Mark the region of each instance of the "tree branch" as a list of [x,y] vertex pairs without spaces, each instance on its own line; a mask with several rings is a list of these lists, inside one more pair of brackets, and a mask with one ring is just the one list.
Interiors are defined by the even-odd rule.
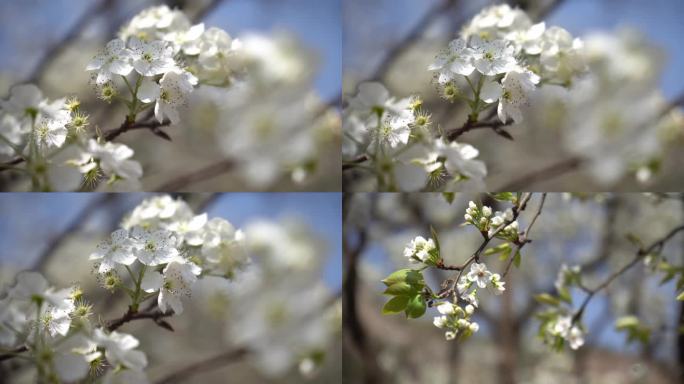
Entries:
[[129,307],[128,311],[121,317],[107,322],[106,329],[111,332],[117,329],[123,325],[134,320],[149,319],[153,320],[157,325],[170,331],[174,331],[170,324],[161,319],[172,316],[173,312],[164,313],[159,310],[152,310],[145,312],[141,312],[133,311],[131,307]]
[[578,169],[584,162],[583,160],[577,157],[572,157],[562,161],[524,175],[503,185],[495,190],[501,191],[518,190],[528,189],[537,182],[544,180],[548,180]]
[[462,127],[453,129],[446,132],[447,141],[451,142],[455,140],[462,135],[472,130],[479,129],[491,129],[497,134],[509,140],[513,140],[513,136],[501,127],[510,126],[514,121],[509,121],[505,123],[497,120],[496,121],[480,122],[474,122],[469,119]]
[[147,121],[146,118],[138,122],[131,122],[127,119],[117,128],[107,131],[102,134],[102,138],[106,141],[111,141],[120,135],[131,130],[148,129],[154,134],[166,140],[171,141],[171,137],[159,128],[170,125],[170,121],[165,121],[161,123],[154,121]]
[[646,248],[642,248],[638,250],[634,258],[624,266],[612,274],[600,284],[594,288],[590,289],[580,284],[580,288],[585,291],[587,295],[572,319],[573,323],[577,322],[582,316],[591,299],[599,292],[606,288],[616,279],[641,261],[645,257],[654,252],[660,252],[666,243],[668,241],[681,231],[684,231],[684,225],[680,225],[669,232],[666,236],[656,241]]
[[0,354],[0,361],[3,361],[8,360],[14,358],[17,354],[28,351],[28,349],[26,346],[16,347],[15,349],[3,354]]
[[197,170],[177,177],[155,188],[156,191],[177,191],[195,182],[207,180],[228,172],[234,169],[236,162],[232,159],[225,159]]
[[227,364],[238,360],[249,354],[249,350],[244,347],[239,347],[224,352],[206,360],[203,360],[187,366],[162,378],[155,382],[157,384],[167,384],[181,381],[189,378],[197,374],[219,368]]

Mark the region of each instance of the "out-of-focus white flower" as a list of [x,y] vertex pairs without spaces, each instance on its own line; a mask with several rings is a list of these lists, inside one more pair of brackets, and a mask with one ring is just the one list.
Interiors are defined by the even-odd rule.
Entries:
[[150,230],[161,229],[166,229],[172,222],[190,220],[194,215],[187,203],[181,199],[174,199],[168,195],[160,195],[145,200],[133,209],[133,211],[123,220],[122,227],[126,229],[130,229],[137,226]]
[[472,18],[469,24],[466,25],[462,31],[462,35],[467,38],[472,36],[476,36],[485,40],[491,40],[504,37],[509,31],[516,30],[526,29],[531,25],[531,21],[525,12],[518,8],[512,8],[507,4],[502,4],[485,8]]
[[447,325],[448,321],[448,320],[447,316],[435,316],[433,320],[433,324],[438,328],[443,328]]
[[163,40],[171,42],[174,49],[174,53],[176,54],[182,51],[185,55],[197,55],[201,53],[200,44],[200,38],[204,32],[205,28],[203,23],[198,24],[193,26],[186,30],[174,30],[165,34]]
[[104,51],[98,54],[90,61],[86,67],[86,71],[98,71],[95,80],[97,84],[102,85],[112,80],[112,74],[127,76],[133,69],[131,62],[132,56],[132,52],[126,48],[124,40],[114,39],[109,42],[105,47]]
[[99,166],[106,176],[110,176],[115,175],[123,179],[130,180],[138,180],[142,175],[142,168],[139,162],[130,159],[134,154],[133,150],[124,144],[109,142],[101,144],[95,139],[90,139],[88,142],[87,150],[83,152],[80,159],[70,161],[71,164],[78,166],[81,173],[87,173]]
[[205,213],[200,215],[195,216],[188,220],[180,220],[172,222],[167,228],[169,230],[175,233],[178,243],[181,244],[184,242],[191,246],[197,246],[202,245],[205,236],[204,229],[205,225],[207,222],[207,214]]
[[202,81],[212,84],[227,84],[232,82],[235,76],[241,73],[244,65],[244,61],[241,41],[237,39],[233,39],[227,32],[219,28],[212,27],[206,30],[199,39],[199,51],[198,62],[199,66],[198,75]]
[[35,118],[40,111],[41,106],[45,101],[45,100],[41,91],[38,87],[32,84],[22,84],[14,86],[10,89],[10,96],[8,100],[1,100],[0,105],[5,111],[18,119],[23,119],[26,117],[31,117]]
[[211,270],[232,277],[235,271],[245,266],[248,262],[249,258],[245,248],[245,234],[240,230],[236,230],[232,224],[226,220],[218,218],[213,218],[207,222],[204,228],[204,236],[201,251],[202,256]]
[[456,313],[456,307],[453,303],[449,302],[441,302],[437,307],[437,309],[441,315],[452,315]]
[[68,132],[66,125],[70,122],[71,118],[70,114],[65,110],[52,117],[45,116],[41,116],[36,120],[34,134],[36,145],[40,151],[44,153],[49,149],[62,147],[66,140]]
[[584,335],[582,331],[577,327],[575,325],[570,331],[567,337],[567,339],[571,348],[571,349],[576,350],[581,347],[584,343]]
[[0,155],[11,155],[15,153],[15,148],[21,144],[23,135],[19,121],[13,116],[9,114],[3,114],[0,118]]
[[166,5],[148,7],[132,18],[130,22],[121,29],[120,36],[124,41],[134,37],[144,41],[160,40],[170,32],[187,30],[190,26],[190,22],[186,15],[181,11],[176,9],[171,9]]
[[530,55],[539,55],[542,51],[542,37],[546,29],[545,22],[541,22],[532,26],[528,29],[515,30],[507,34],[506,39],[513,42],[517,53],[522,51]]
[[462,144],[455,142],[446,143],[444,140],[436,140],[435,147],[437,153],[444,158],[444,164],[447,171],[454,176],[461,175],[471,179],[482,180],[487,174],[486,165],[481,161],[474,159],[479,155],[479,151],[474,147],[468,144]]
[[147,366],[147,359],[144,353],[135,349],[139,344],[138,339],[128,334],[121,333],[114,331],[108,334],[100,328],[95,328],[93,335],[93,341],[105,349],[105,356],[110,365],[115,366],[119,364],[131,370],[142,371],[143,368]]

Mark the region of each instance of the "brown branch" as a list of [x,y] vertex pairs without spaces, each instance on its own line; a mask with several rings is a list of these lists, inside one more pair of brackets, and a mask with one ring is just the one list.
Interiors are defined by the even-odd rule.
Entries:
[[157,325],[170,331],[174,331],[170,324],[161,319],[172,316],[173,312],[164,313],[159,310],[153,310],[145,312],[141,312],[133,311],[131,307],[129,307],[128,311],[121,317],[107,322],[106,329],[111,332],[125,324],[132,321],[144,319],[152,319]]
[[145,120],[137,122],[132,122],[127,119],[117,128],[102,133],[102,138],[106,141],[111,141],[120,135],[131,130],[148,129],[154,134],[171,142],[171,138],[163,131],[159,128],[170,125],[170,121],[165,121],[161,123],[154,121],[145,121]]
[[200,361],[187,366],[162,378],[155,382],[157,384],[167,384],[181,381],[189,378],[199,373],[210,371],[224,366],[229,363],[234,362],[249,354],[249,350],[244,347],[239,347],[224,352],[206,360]]
[[101,0],[93,5],[82,14],[62,38],[57,42],[48,48],[46,52],[31,73],[27,82],[38,82],[54,58],[61,54],[70,44],[78,38],[86,27],[100,15],[105,13],[115,5],[116,0]]
[[515,255],[522,250],[522,248],[528,243],[532,241],[529,238],[529,234],[536,221],[541,214],[546,198],[547,194],[543,193],[539,206],[535,214],[529,224],[527,228],[523,231],[521,233],[518,244],[516,246],[516,250],[511,254],[513,255],[508,262],[502,275],[502,278],[505,278],[508,274],[515,259]]
[[504,191],[528,189],[537,182],[544,180],[548,180],[576,170],[584,163],[579,157],[572,157],[562,161],[521,176],[509,182],[494,190],[500,191]]
[[580,288],[585,291],[587,295],[572,319],[573,323],[577,322],[582,316],[591,299],[599,292],[608,287],[613,281],[640,262],[645,257],[654,252],[660,252],[666,243],[668,241],[681,231],[684,231],[684,225],[680,225],[670,231],[667,235],[651,244],[651,245],[645,248],[640,248],[636,253],[635,257],[628,263],[612,274],[600,284],[594,288],[590,289],[580,284]]
[[346,162],[346,164],[343,164],[342,169],[343,171],[349,169],[351,169],[355,167],[355,165],[360,164],[368,160],[368,155],[364,154]]
[[24,352],[28,351],[28,349],[25,345],[20,347],[16,348],[15,349],[4,354],[0,354],[0,361],[3,361],[11,359],[17,356],[14,355]]
[[445,136],[446,136],[447,141],[453,141],[462,135],[472,130],[479,129],[491,129],[497,134],[509,140],[513,140],[513,136],[501,127],[510,126],[514,121],[509,121],[505,123],[500,121],[476,122],[472,121],[469,119],[463,126],[447,131]]
[[114,199],[117,195],[113,194],[109,194],[105,193],[97,196],[93,196],[90,201],[69,223],[62,231],[60,234],[51,239],[33,264],[32,269],[43,271],[48,261],[68,238],[79,230],[92,215],[103,205]]
[[155,188],[156,191],[177,191],[195,182],[207,180],[228,172],[234,169],[236,164],[235,160],[229,159],[225,159],[215,163],[204,167],[195,171],[181,175]]

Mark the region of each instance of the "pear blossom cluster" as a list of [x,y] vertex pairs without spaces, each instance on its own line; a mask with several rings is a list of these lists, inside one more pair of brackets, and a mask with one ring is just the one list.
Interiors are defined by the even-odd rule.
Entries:
[[479,206],[475,202],[470,201],[464,217],[466,223],[475,226],[479,231],[487,233],[489,237],[495,236],[512,242],[516,242],[518,238],[518,232],[519,226],[517,220],[514,220],[513,210],[509,208],[502,212],[498,211],[492,213],[492,208],[485,205]]
[[484,187],[483,180],[487,173],[487,168],[483,162],[477,159],[479,152],[476,148],[468,144],[447,141],[434,136],[432,116],[422,105],[422,100],[416,96],[398,99],[390,95],[389,91],[381,84],[376,82],[360,83],[357,95],[350,98],[343,112],[344,136],[342,147],[343,160],[349,165],[368,175],[375,176],[376,189],[413,191],[424,190],[435,190],[452,191],[462,189],[476,189]]
[[541,82],[570,86],[578,76],[586,71],[582,40],[572,37],[569,32],[558,26],[547,27],[544,21],[535,25],[524,11],[505,4],[485,8],[466,25],[458,38],[449,43],[448,48],[441,52],[427,69],[433,72],[442,97],[451,102],[466,101],[471,109],[470,119],[477,122],[480,112],[495,105],[499,120],[505,124],[511,122],[520,123],[524,120],[522,110],[529,105],[531,95]]
[[[23,347],[27,350],[38,369],[38,382],[73,382],[89,377],[100,377],[103,383],[113,383],[124,382],[140,384],[149,383],[143,370],[147,365],[146,354],[136,349],[140,343],[134,336],[114,331],[110,332],[100,327],[92,315],[92,305],[87,302],[80,288],[76,286],[59,289],[51,286],[40,273],[33,272],[22,272],[17,275],[15,284],[0,294],[0,345],[3,349],[12,350]],[[112,367],[103,374],[105,367]]]
[[164,312],[183,313],[182,299],[191,295],[193,287],[199,277],[210,275],[231,278],[250,261],[244,245],[244,233],[223,218],[208,219],[207,214],[195,215],[186,202],[163,195],[145,200],[124,219],[122,227],[111,234],[111,238],[103,241],[89,257],[95,262],[104,287],[113,290],[125,287],[122,276],[128,273],[135,285],[132,296],[134,303],[156,295],[159,308]]
[[180,122],[179,109],[187,104],[188,98],[200,82],[218,86],[229,86],[243,72],[240,55],[241,41],[232,38],[223,30],[213,27],[206,30],[203,22],[193,26],[184,13],[164,5],[144,10],[123,27],[119,37],[109,42],[103,51],[94,57],[85,69],[93,73],[93,80],[101,98],[110,102],[123,93],[130,93],[131,99],[126,101],[131,120],[144,109],[154,107],[154,115],[160,123],[167,119],[174,125]]

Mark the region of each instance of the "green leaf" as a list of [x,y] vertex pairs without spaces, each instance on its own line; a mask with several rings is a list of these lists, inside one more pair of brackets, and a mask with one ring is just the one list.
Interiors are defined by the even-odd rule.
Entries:
[[443,192],[442,195],[446,201],[450,204],[452,204],[455,198],[455,193],[453,192]]
[[557,298],[547,293],[544,293],[534,296],[535,300],[536,300],[541,303],[546,304],[553,306],[557,306],[560,305],[560,300]]
[[383,280],[381,281],[388,287],[396,283],[402,282],[406,282],[407,274],[411,271],[413,270],[410,269],[402,269],[394,272],[387,277]]
[[385,314],[396,314],[402,312],[406,308],[409,301],[409,296],[396,296],[391,299],[383,306],[382,313]]
[[512,251],[510,247],[509,247],[505,249],[501,252],[501,254],[499,258],[501,260],[506,260],[510,257],[511,251]]
[[417,270],[410,270],[406,273],[406,277],[405,281],[410,285],[413,286],[416,290],[420,290],[425,284],[424,278],[421,272]]
[[406,307],[405,312],[408,318],[419,318],[425,313],[426,309],[426,303],[422,295],[418,294],[411,299]]
[[438,252],[439,254],[440,249],[440,245],[437,233],[433,227],[431,225],[430,228],[431,235],[435,243],[436,249]]
[[513,260],[513,262],[516,268],[519,268],[521,263],[521,255],[519,250],[517,250]]
[[495,247],[491,247],[487,249],[483,252],[483,256],[488,256],[503,252],[508,249],[509,251],[510,249],[510,244],[508,243],[504,243]]
[[634,316],[624,316],[618,319],[617,318],[615,325],[616,329],[620,330],[632,328],[637,327],[639,326],[640,322],[638,318]]
[[566,287],[562,287],[559,292],[559,298],[563,301],[567,303],[572,304],[572,297],[568,288]]
[[415,294],[415,290],[412,286],[407,283],[403,282],[399,282],[392,285],[387,288],[382,294],[396,296],[411,296],[412,293]]
[[684,291],[682,292],[677,296],[676,300],[679,301],[684,301]]
[[643,244],[639,237],[636,235],[632,233],[628,233],[625,235],[628,241],[633,245],[638,248],[643,248]]
[[516,196],[511,192],[503,192],[499,193],[491,194],[491,196],[495,199],[499,201],[509,201],[515,204],[516,200]]

